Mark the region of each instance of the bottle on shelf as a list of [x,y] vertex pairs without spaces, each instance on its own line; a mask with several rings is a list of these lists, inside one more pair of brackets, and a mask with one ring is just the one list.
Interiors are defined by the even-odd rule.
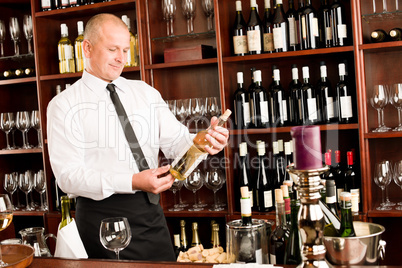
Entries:
[[58,43],[58,48],[59,66],[59,70],[61,74],[68,73],[75,73],[74,52],[73,47],[71,42],[69,38],[68,37],[68,29],[67,25],[63,23],[62,25],[61,23],[61,38]]
[[326,201],[326,181],[325,179],[321,179],[320,182],[320,183],[323,187],[320,189],[321,201],[324,202]]
[[294,7],[294,0],[289,0],[289,7],[285,15],[287,19],[288,23],[289,35],[289,49],[290,51],[294,51],[299,50],[298,33],[298,22],[299,24],[297,12]]
[[135,53],[136,47],[135,38],[132,32],[131,31],[130,21],[127,15],[122,15],[122,21],[125,23],[129,30],[130,36],[130,48],[128,52],[127,53],[127,61],[125,65],[125,67],[128,67],[137,66],[136,64],[136,60]]
[[370,39],[372,43],[376,43],[388,41],[388,36],[386,32],[384,30],[380,29],[375,29],[377,30],[372,31],[370,35]]
[[285,203],[285,210],[286,222],[289,227],[290,227],[291,221],[291,200],[289,196],[288,186],[284,184],[280,186],[280,188],[282,191],[283,195],[283,199]]
[[173,235],[174,241],[174,248],[175,254],[176,260],[180,252],[180,236],[179,234],[175,234]]
[[[297,265],[301,263],[302,259],[301,254],[302,242],[299,230],[298,229],[298,214],[300,207],[300,200],[296,198],[291,198],[291,202],[290,206],[291,208],[291,223],[289,227],[289,236],[286,248],[284,259],[284,264],[293,265]],[[292,188],[288,186],[288,190]],[[291,195],[291,193],[288,194]]]
[[334,180],[335,177],[333,173],[332,163],[331,154],[330,150],[324,154],[325,156],[325,165],[329,167],[329,169],[321,175],[321,179],[326,180]]
[[303,116],[302,118],[301,96],[302,98],[301,91],[302,85],[299,80],[299,78],[298,69],[296,64],[292,64],[292,80],[289,86],[290,98],[290,104],[289,102],[290,110],[290,123],[293,125],[301,125],[303,121],[302,122]]
[[345,79],[346,72],[345,71],[345,63],[341,63],[338,65],[339,73],[339,77],[340,79],[336,86],[337,92],[336,94],[337,98],[337,103],[338,119],[340,123],[352,123],[354,120],[353,106],[352,99],[352,90],[349,84]]
[[201,244],[199,237],[198,230],[198,224],[197,222],[193,222],[192,225],[192,241],[191,245],[192,247],[197,246]]
[[33,68],[28,68],[30,67],[24,69],[25,76],[34,76],[35,74],[35,69]]
[[76,72],[83,72],[84,68],[84,57],[82,47],[82,43],[84,39],[84,28],[83,21],[78,21],[77,23],[77,27],[78,35],[74,43],[75,54],[75,58]]
[[332,213],[339,217],[338,212],[337,206],[336,191],[335,181],[333,179],[329,179],[327,180],[326,181],[326,198],[325,202],[327,206],[328,206]]
[[394,28],[390,30],[388,36],[389,36],[389,40],[392,41],[401,41],[402,39],[402,29],[400,28]]
[[61,8],[64,8],[62,9],[70,7],[70,0],[61,0]]
[[[272,146],[273,144],[273,170],[273,174],[272,174],[274,182],[275,188],[280,188],[280,187],[285,179],[286,168],[285,164],[286,165],[284,156],[283,151],[283,140],[276,140],[278,141],[273,141]],[[281,154],[280,148],[281,146],[282,152]]]
[[339,150],[336,150],[335,153],[335,165],[333,169],[333,173],[335,180],[336,188],[337,194],[336,192],[338,205],[340,205],[340,194],[345,190],[344,185],[345,187],[345,180],[342,166],[341,165],[341,154]]
[[237,89],[234,94],[234,103],[235,121],[235,125],[237,129],[246,129],[250,127],[250,103],[249,96],[248,92],[244,89],[243,72],[238,72],[237,75]]
[[53,9],[52,0],[41,0],[41,10],[44,11],[49,11]]
[[264,0],[264,8],[265,6],[263,25],[263,52],[266,53],[271,53],[274,51],[273,30],[273,24],[272,26],[273,20],[273,14],[271,10],[271,7],[270,0]]
[[274,69],[273,73],[274,73],[273,85],[270,91],[271,113],[271,125],[274,127],[279,127],[284,126],[288,124],[288,99],[282,86],[280,82],[280,73],[279,69]]
[[318,111],[318,107],[317,96],[315,88],[310,84],[309,77],[309,66],[302,66],[303,79],[303,83],[301,89],[301,98],[302,120],[303,125],[309,125],[316,124],[320,122]]
[[180,220],[180,231],[181,229],[180,236],[180,250],[184,252],[186,252],[189,248],[187,239],[185,226],[186,224],[185,220]]
[[267,128],[269,125],[269,108],[268,95],[266,90],[262,87],[261,72],[259,69],[254,72],[254,78],[255,86],[250,92],[250,96],[251,106],[250,110],[251,112],[250,117],[251,115],[251,122],[254,127],[259,128]]
[[62,2],[61,1],[63,0],[52,0],[54,4],[54,9],[61,9],[62,7]]
[[[289,180],[291,180],[291,177],[290,179],[289,174],[290,173],[286,172],[287,165],[288,166],[293,163],[293,159],[291,149],[291,144],[289,141],[284,143],[284,147],[285,161],[284,165],[285,173],[285,177],[284,181]],[[290,193],[290,188],[289,191]]]
[[235,21],[233,27],[232,34],[233,32],[233,54],[236,56],[243,56],[247,54],[248,53],[247,38],[247,25],[244,19],[242,12],[242,2],[240,1],[236,1],[236,14]]
[[239,146],[240,166],[238,175],[240,188],[241,188],[246,185],[249,190],[250,191],[249,196],[251,200],[251,207],[253,207],[253,195],[254,197],[253,190],[253,184],[251,181],[250,170],[250,166],[247,149],[247,142],[243,142],[239,144]]
[[249,20],[247,24],[247,40],[248,50],[249,54],[261,54],[262,50],[262,23],[258,14],[256,0],[250,0],[250,13]]
[[334,214],[331,210],[325,203],[320,200],[319,201],[319,205],[322,211],[323,211],[325,224],[323,232],[324,236],[328,236],[335,237],[339,236],[339,231],[341,226],[341,222],[338,216]]
[[341,207],[340,205],[341,213],[341,225],[339,235],[341,237],[354,237],[356,236],[353,224],[353,218],[351,208],[352,207],[351,200],[351,193],[345,191],[341,193]]
[[75,7],[80,5],[79,1],[77,0],[69,0],[70,7]]
[[216,222],[214,225],[213,223],[212,231],[213,229],[214,240],[213,240],[214,242],[212,246],[212,248],[217,248],[221,246],[219,236],[219,226]]
[[320,65],[320,74],[321,78],[318,84],[319,105],[321,114],[321,119],[322,123],[326,123],[327,124],[331,123],[336,122],[335,111],[335,100],[336,100],[333,96],[332,88],[330,83],[327,77],[327,68],[325,62],[321,60]]
[[332,32],[332,36],[333,46],[342,46],[346,45],[348,36],[347,31],[347,27],[345,19],[346,15],[345,12],[345,8],[342,3],[338,0],[334,0],[331,6]]
[[289,41],[288,26],[288,22],[283,9],[283,1],[281,0],[276,0],[276,6],[274,11],[273,28],[273,37],[275,52],[284,52],[289,51]]
[[[250,70],[250,76],[251,80],[250,84],[248,88],[249,98],[251,101],[251,92],[255,87],[254,73],[256,70],[256,68],[255,67],[251,67]],[[251,107],[249,108],[251,109]],[[251,112],[251,110],[249,111]],[[251,103],[250,104],[251,106]],[[250,115],[251,117],[251,114]]]
[[3,78],[6,79],[16,78],[15,70],[7,70],[3,72]]
[[345,191],[349,192],[352,194],[357,194],[357,198],[359,204],[360,202],[360,193],[359,180],[357,172],[355,169],[353,157],[353,152],[348,150],[347,155],[347,165],[346,169],[344,173],[345,179]]
[[256,192],[258,207],[257,206],[258,211],[263,212],[267,212],[273,210],[273,189],[272,182],[270,179],[267,167],[267,163],[265,147],[265,142],[261,141],[257,144],[257,152],[258,156],[257,169]]
[[326,48],[327,47],[332,47],[333,45],[332,29],[331,20],[331,9],[329,5],[328,4],[328,0],[321,0],[321,4],[318,13],[319,31],[320,47]]
[[62,216],[61,221],[59,225],[59,231],[73,220],[70,214],[70,200],[68,196],[67,195],[63,195],[62,197],[61,195],[61,212]]
[[241,188],[240,186],[241,198],[240,202],[241,206],[241,214],[242,226],[252,226],[252,211],[251,206],[252,208],[251,198],[249,190],[250,189],[246,186],[242,186]]
[[298,26],[297,33],[298,37],[299,49],[302,50],[306,49],[303,44],[303,28],[302,19],[305,6],[305,0],[299,0],[299,3],[297,11],[298,23],[297,28]]
[[211,230],[211,239],[210,243],[212,247],[214,243],[214,237],[213,226],[216,222],[215,220],[211,220],[210,224]]
[[[208,132],[209,128],[197,133],[193,140],[193,143],[190,148],[185,148],[180,154],[173,162],[170,168],[170,172],[176,179],[181,180],[186,179],[199,164],[203,160],[208,156],[208,152],[203,148],[207,145],[212,148],[214,147],[210,142],[206,140],[205,136]],[[231,113],[231,110],[226,110],[219,118],[218,126],[223,126],[226,122]]]
[[306,5],[303,10],[303,15],[302,13],[301,21],[302,27],[301,25],[302,35],[302,48],[305,49],[315,49],[319,47],[319,36],[318,21],[317,14],[315,10],[312,5],[311,0],[306,0]]

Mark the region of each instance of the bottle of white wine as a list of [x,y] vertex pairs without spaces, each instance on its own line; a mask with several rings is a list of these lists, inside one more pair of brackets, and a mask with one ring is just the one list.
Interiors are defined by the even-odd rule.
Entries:
[[59,70],[61,74],[66,73],[75,73],[74,54],[73,47],[71,42],[69,38],[68,37],[68,29],[67,25],[63,23],[62,25],[61,23],[61,38],[58,43],[59,68]]
[[70,214],[70,200],[68,196],[66,195],[65,195],[61,197],[61,211],[62,217],[61,222],[59,226],[59,229],[61,229],[71,222],[72,222],[72,218]]
[[84,60],[82,47],[82,43],[84,39],[84,30],[83,21],[78,21],[77,24],[78,35],[74,42],[75,56],[76,72],[83,72],[84,68]]
[[[170,172],[176,179],[181,180],[185,180],[199,164],[203,160],[208,156],[208,152],[204,149],[207,145],[212,148],[213,146],[205,137],[210,127],[208,129],[198,132],[193,140],[193,144],[190,148],[185,150],[175,159],[171,165]],[[230,110],[226,110],[219,118],[218,126],[223,126],[232,112]]]
[[136,61],[136,42],[135,37],[131,31],[130,20],[127,16],[128,15],[123,15],[122,18],[123,21],[127,26],[130,33],[130,47],[127,59],[127,63],[126,63],[125,67],[136,66],[138,66],[138,64]]

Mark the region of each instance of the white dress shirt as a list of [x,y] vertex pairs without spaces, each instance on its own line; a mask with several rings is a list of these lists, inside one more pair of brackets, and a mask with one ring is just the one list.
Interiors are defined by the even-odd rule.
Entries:
[[[98,200],[106,198],[115,193],[135,193],[132,189],[132,175],[139,172],[136,162],[132,155],[108,91],[106,87],[108,83],[84,71],[82,78],[67,89],[52,99],[47,108],[47,134],[50,162],[59,187],[66,193]],[[158,154],[160,149],[167,158],[175,158],[184,148],[188,148],[192,143],[192,136],[184,125],[179,122],[171,112],[158,91],[142,81],[130,80],[120,77],[112,82],[113,83],[127,114],[148,164],[151,169],[158,167]]]

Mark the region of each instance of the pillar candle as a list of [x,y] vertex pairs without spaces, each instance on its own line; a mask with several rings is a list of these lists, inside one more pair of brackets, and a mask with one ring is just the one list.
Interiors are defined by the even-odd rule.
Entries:
[[306,170],[322,168],[323,166],[322,160],[321,145],[321,141],[320,130],[319,126],[299,126],[291,128],[291,134],[293,142],[294,158],[294,168],[297,170]]

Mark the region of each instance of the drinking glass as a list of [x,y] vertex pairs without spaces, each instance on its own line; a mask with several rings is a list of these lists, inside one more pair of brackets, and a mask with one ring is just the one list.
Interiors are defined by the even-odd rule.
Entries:
[[30,118],[31,126],[37,131],[38,139],[38,144],[37,148],[42,148],[41,131],[40,121],[39,112],[38,110],[33,110],[31,114],[31,120]]
[[4,188],[10,195],[10,199],[11,205],[13,210],[15,210],[13,203],[13,193],[17,190],[18,184],[18,179],[14,172],[9,174],[5,174],[4,181]]
[[174,29],[173,25],[176,9],[176,1],[174,0],[162,0],[162,8],[164,20],[166,21],[167,25],[167,35],[170,36],[174,36]]
[[5,24],[3,20],[0,20],[0,57],[4,57],[4,49],[3,44],[5,40],[6,30]]
[[398,118],[399,122],[398,126],[393,129],[393,131],[402,131],[402,83],[400,83],[392,85],[392,89],[390,93],[390,98],[389,98],[392,105],[397,109],[398,113]]
[[28,194],[31,192],[33,185],[32,171],[28,170],[23,173],[20,173],[19,176],[19,186],[20,190],[24,192],[26,196],[26,205],[25,209],[22,210],[24,211],[30,211],[34,210],[34,209],[28,199]]
[[[217,116],[218,116],[220,111],[217,98],[215,97],[207,97],[205,100],[205,120],[208,127],[210,121],[212,117]],[[203,126],[203,129],[207,128]],[[204,123],[204,120],[201,122]]]
[[378,127],[372,131],[375,132],[386,132],[390,130],[391,128],[385,126],[384,119],[384,108],[388,103],[389,98],[388,97],[388,93],[387,86],[385,85],[374,85],[374,90],[371,97],[370,98],[370,103],[372,107],[376,109],[378,113]]
[[114,217],[112,218],[106,218],[101,221],[100,230],[100,240],[103,246],[107,249],[116,253],[116,259],[119,259],[119,252],[128,246],[131,240],[132,236],[130,226],[127,218],[123,217]]
[[224,209],[218,205],[217,198],[216,194],[218,190],[220,190],[225,182],[225,179],[223,175],[219,169],[213,168],[212,170],[207,172],[207,174],[205,182],[205,186],[209,189],[213,191],[214,197],[214,203],[213,207],[208,210],[210,211],[220,211]]
[[28,111],[19,111],[18,113],[17,111],[16,122],[16,127],[22,132],[23,140],[23,144],[22,148],[25,149],[30,149],[31,147],[28,142],[27,132],[31,126],[30,118],[29,113]]
[[[11,224],[13,217],[12,211],[13,211],[11,202],[7,194],[0,194],[0,220],[2,223],[0,227],[0,231],[4,230],[5,229]],[[5,267],[9,264],[3,262],[2,260],[1,247],[0,248],[0,267]]]
[[185,123],[186,119],[189,115],[189,107],[190,99],[180,99],[176,101],[176,118],[183,124]]
[[201,207],[200,207],[197,201],[197,198],[196,193],[203,185],[203,181],[201,172],[199,168],[198,168],[194,170],[190,176],[189,175],[185,181],[184,179],[184,187],[193,192],[194,196],[194,202],[193,207],[188,209],[190,211],[200,211],[205,209]]
[[169,108],[169,109],[173,114],[174,115],[176,116],[176,100],[167,100],[167,104]]
[[178,191],[182,188],[184,182],[176,179],[175,180],[172,185],[170,189],[173,193],[174,195],[174,204],[173,208],[167,209],[170,211],[179,211],[183,210],[183,207],[179,207],[181,206],[177,203],[177,200],[176,195]]
[[386,161],[383,161],[379,163],[376,163],[375,167],[374,176],[374,181],[376,185],[380,187],[382,191],[382,201],[379,208],[378,206],[375,210],[391,210],[391,208],[387,206],[385,206],[385,189],[389,184],[391,180],[391,177],[389,172],[387,169]]
[[207,27],[208,31],[213,31],[214,29],[213,25],[214,7],[214,1],[212,0],[202,0],[202,5],[204,13],[207,18]]
[[192,99],[191,100],[191,115],[195,122],[195,132],[198,133],[198,122],[201,120],[205,113],[205,103],[204,98],[194,98]]
[[14,42],[15,56],[18,56],[19,54],[19,44],[18,44],[20,40],[20,30],[18,22],[18,19],[15,17],[10,17],[10,26],[9,24],[10,29],[10,33],[11,37]]
[[1,113],[0,116],[0,129],[5,132],[6,136],[7,148],[6,146],[5,150],[10,150],[15,148],[9,145],[9,135],[10,131],[14,128],[15,124],[14,118],[14,114],[12,113]]
[[[394,174],[393,178],[395,183],[402,189],[402,160],[399,160],[396,164],[395,162]],[[402,210],[402,201],[400,202],[399,202],[397,207],[394,209],[401,210]]]
[[40,207],[37,209],[40,211],[47,211],[47,209],[45,205],[44,204],[44,199],[43,195],[46,189],[46,178],[45,178],[43,170],[39,170],[34,176],[34,188],[40,195]]
[[[383,168],[383,172],[387,174],[390,178],[390,182],[392,181],[393,175],[393,169],[390,162],[391,161],[385,160],[383,162],[382,160]],[[384,205],[387,206],[393,206],[397,205],[395,203],[390,201],[389,198],[389,194],[388,196],[389,189],[388,184],[385,189],[385,201]]]
[[182,0],[182,4],[183,14],[185,17],[187,21],[187,32],[190,33],[194,33],[194,21],[196,6],[196,1],[194,0]]
[[26,40],[27,38],[28,46],[28,53],[30,54],[34,53],[32,51],[31,41],[33,36],[33,32],[32,19],[31,15],[24,15],[23,20],[23,29]]

